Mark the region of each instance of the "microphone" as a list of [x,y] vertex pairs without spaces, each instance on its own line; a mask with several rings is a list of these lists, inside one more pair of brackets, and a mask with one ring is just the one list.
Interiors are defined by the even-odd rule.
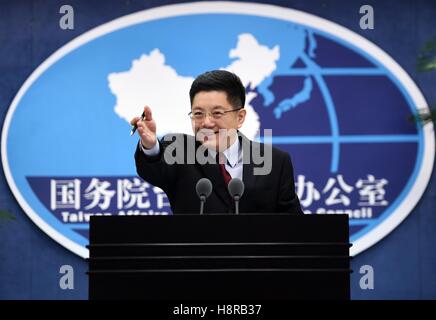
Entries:
[[239,201],[242,196],[244,192],[244,184],[242,180],[238,178],[234,178],[229,182],[228,187],[228,189],[229,193],[234,200],[235,202],[235,213],[239,215]]
[[210,180],[206,178],[202,178],[197,182],[196,186],[196,190],[198,197],[199,197],[201,202],[200,207],[200,214],[203,214],[204,207],[204,203],[205,203],[207,197],[209,197],[212,191],[212,184]]

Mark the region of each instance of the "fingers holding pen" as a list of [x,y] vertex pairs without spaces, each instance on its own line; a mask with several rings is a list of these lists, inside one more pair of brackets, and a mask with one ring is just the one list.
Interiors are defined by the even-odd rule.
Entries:
[[137,125],[138,121],[142,120],[141,119],[141,117],[134,117],[130,122],[130,123],[132,126]]
[[151,108],[147,106],[145,106],[142,114],[141,117],[134,117],[130,122],[131,125],[136,127],[135,129],[135,131],[138,126],[140,122],[144,122],[149,123],[152,128],[154,124],[154,120],[153,120]]
[[142,121],[137,122],[143,124],[145,129],[149,130],[151,133],[155,134],[156,132],[156,124],[152,116],[152,112],[150,107],[146,106],[145,105],[144,110],[142,116]]
[[130,122],[131,125],[133,126],[138,124],[138,120],[139,121],[149,120],[147,121],[153,120],[152,116],[152,112],[150,107],[146,106],[145,105],[142,115],[139,117],[137,116],[133,118]]
[[143,146],[148,149],[154,146],[157,142],[156,137],[156,124],[152,116],[151,109],[145,105],[143,113],[141,117],[136,117],[132,119],[131,124],[135,126],[138,134],[141,140]]
[[145,122],[146,121],[151,121],[153,120],[151,108],[149,106],[145,106],[144,109],[143,114]]

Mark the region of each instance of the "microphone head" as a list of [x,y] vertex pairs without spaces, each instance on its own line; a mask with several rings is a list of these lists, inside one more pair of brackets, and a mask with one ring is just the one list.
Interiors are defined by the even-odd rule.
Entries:
[[228,186],[228,190],[232,198],[238,197],[241,198],[244,192],[244,184],[242,180],[238,178],[234,178],[229,182]]
[[203,197],[208,198],[212,191],[212,184],[210,180],[206,178],[202,178],[197,182],[196,187],[196,191],[199,198]]

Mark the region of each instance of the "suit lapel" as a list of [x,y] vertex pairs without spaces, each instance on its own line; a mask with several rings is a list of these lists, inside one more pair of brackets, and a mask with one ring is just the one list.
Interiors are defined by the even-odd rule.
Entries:
[[246,189],[247,188],[251,188],[255,183],[256,175],[255,177],[253,173],[254,165],[251,155],[252,145],[251,141],[249,140],[244,136],[240,136],[241,144],[242,142],[243,154],[243,181]]
[[252,160],[252,142],[248,139],[241,133],[239,133],[239,137],[243,150],[243,180],[245,189],[244,194],[241,199],[240,208],[241,212],[249,213],[246,208],[248,207],[249,203],[244,200],[250,199],[250,190],[253,190],[255,188],[256,180],[256,176],[253,174],[254,164]]

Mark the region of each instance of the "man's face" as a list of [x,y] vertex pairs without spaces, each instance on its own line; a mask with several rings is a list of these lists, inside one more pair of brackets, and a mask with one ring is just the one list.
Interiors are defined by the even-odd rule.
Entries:
[[[218,151],[223,151],[229,147],[236,138],[236,130],[240,128],[244,121],[246,113],[245,109],[241,109],[237,111],[227,112],[242,107],[240,106],[235,108],[228,102],[226,93],[222,91],[199,91],[194,97],[192,104],[192,127],[197,140],[208,148]],[[198,115],[203,115],[203,117],[198,117]]]

